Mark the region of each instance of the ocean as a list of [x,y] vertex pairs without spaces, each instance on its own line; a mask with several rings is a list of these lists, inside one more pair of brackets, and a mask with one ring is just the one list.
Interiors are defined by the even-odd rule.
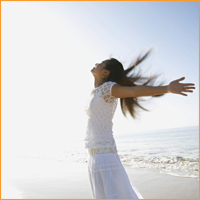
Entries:
[[[149,131],[134,132],[126,134],[118,135],[114,135],[117,146],[118,153],[123,164],[132,168],[145,168],[154,169],[159,171],[159,173],[163,173],[175,176],[192,178],[199,179],[199,126],[193,126],[191,127],[187,127],[168,129]],[[34,152],[30,153],[25,151],[23,155],[21,153],[20,155],[14,154],[12,156],[20,158],[39,159],[45,159],[56,160],[62,162],[66,162],[70,161],[77,162],[87,162],[87,153],[84,147],[84,142],[82,138],[78,140],[68,141],[65,147],[57,150],[40,152]]]

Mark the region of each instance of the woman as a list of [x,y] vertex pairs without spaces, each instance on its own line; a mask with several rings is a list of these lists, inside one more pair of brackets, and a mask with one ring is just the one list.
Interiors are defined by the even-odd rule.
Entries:
[[88,167],[89,177],[93,194],[93,198],[98,199],[144,199],[135,186],[131,183],[118,155],[116,144],[113,136],[112,125],[112,120],[117,104],[118,98],[120,98],[121,108],[125,117],[128,111],[134,119],[135,117],[135,107],[138,106],[147,111],[149,111],[142,107],[138,102],[138,97],[145,96],[160,97],[167,93],[173,93],[188,96],[182,92],[193,92],[194,84],[190,83],[184,84],[178,82],[185,79],[183,77],[173,81],[168,85],[164,86],[145,86],[149,83],[152,83],[152,81],[156,80],[157,76],[149,77],[145,83],[141,85],[136,85],[135,81],[139,82],[147,78],[136,75],[128,75],[133,69],[147,57],[151,50],[142,57],[139,56],[134,63],[129,68],[125,70],[120,62],[113,58],[104,61],[94,67],[91,71],[94,77],[94,84],[95,86],[92,91],[90,98],[86,107],[86,112],[88,116],[88,124],[85,139],[85,147],[88,153]]

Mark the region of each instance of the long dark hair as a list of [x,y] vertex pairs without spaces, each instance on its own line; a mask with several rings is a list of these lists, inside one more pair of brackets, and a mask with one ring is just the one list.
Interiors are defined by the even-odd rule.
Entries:
[[[110,73],[106,81],[112,81],[117,83],[123,86],[138,86],[134,83],[137,81],[140,82],[143,80],[148,80],[144,83],[140,85],[147,85],[147,84],[152,86],[155,81],[158,77],[160,75],[155,75],[147,77],[142,77],[140,71],[136,74],[128,74],[132,71],[135,72],[135,67],[139,65],[143,60],[147,58],[152,49],[151,49],[143,56],[139,55],[133,63],[125,70],[124,69],[122,63],[117,60],[118,59],[112,58],[108,59],[103,62],[106,64],[105,69],[109,70],[111,72]],[[126,113],[129,112],[134,119],[136,118],[136,107],[138,107],[146,111],[150,111],[140,105],[138,101],[138,97],[130,97],[128,98],[120,98],[120,103],[122,112],[125,117],[126,117]],[[159,94],[151,97],[160,97],[164,95],[165,94]],[[162,86],[164,82],[162,81],[158,86]]]

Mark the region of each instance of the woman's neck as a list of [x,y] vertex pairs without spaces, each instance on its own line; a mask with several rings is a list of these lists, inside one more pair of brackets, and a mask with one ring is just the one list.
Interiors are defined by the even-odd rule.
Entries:
[[95,88],[98,87],[104,83],[105,83],[105,81],[101,79],[102,80],[99,80],[95,78],[94,85]]

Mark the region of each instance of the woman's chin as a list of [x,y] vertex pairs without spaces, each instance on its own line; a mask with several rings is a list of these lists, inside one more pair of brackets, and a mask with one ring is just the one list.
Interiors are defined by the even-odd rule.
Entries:
[[95,72],[94,74],[93,70],[91,70],[92,75],[95,76]]

